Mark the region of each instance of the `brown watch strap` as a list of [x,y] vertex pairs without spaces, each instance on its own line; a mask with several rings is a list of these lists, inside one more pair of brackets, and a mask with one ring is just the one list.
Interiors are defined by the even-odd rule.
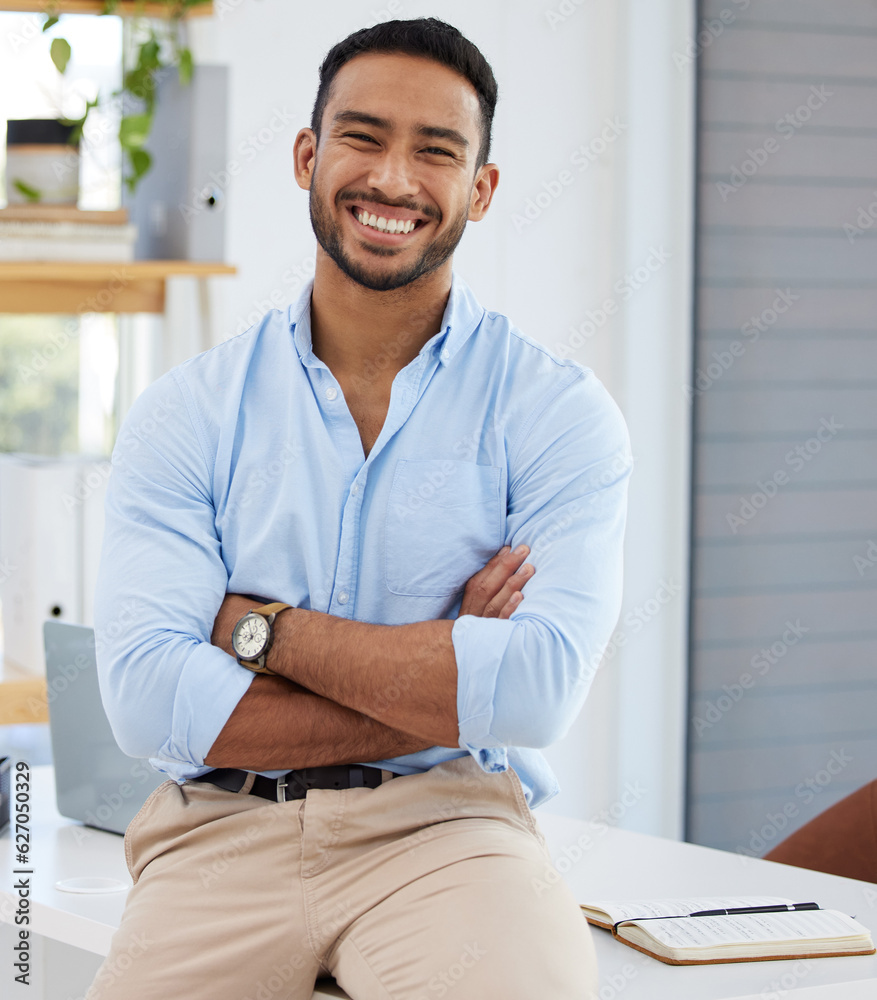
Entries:
[[291,605],[280,602],[275,602],[263,606],[252,609],[252,612],[260,614],[266,617],[273,614],[275,615],[285,609],[292,607]]
[[239,658],[237,663],[254,673],[259,674],[274,675],[277,673],[266,666],[259,667],[258,662],[243,660]]

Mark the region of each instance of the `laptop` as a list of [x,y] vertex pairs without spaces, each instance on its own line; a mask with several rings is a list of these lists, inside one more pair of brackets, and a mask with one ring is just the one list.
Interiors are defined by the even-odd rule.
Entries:
[[122,834],[154,788],[167,780],[167,775],[154,770],[146,760],[128,757],[117,745],[101,701],[96,664],[93,628],[56,621],[47,621],[44,625],[50,734],[54,761],[57,807],[61,815],[100,829]]

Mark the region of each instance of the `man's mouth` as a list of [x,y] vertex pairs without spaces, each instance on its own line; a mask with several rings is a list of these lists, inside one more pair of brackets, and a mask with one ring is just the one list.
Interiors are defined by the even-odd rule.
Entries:
[[426,220],[408,211],[398,209],[394,210],[388,206],[353,204],[350,209],[351,213],[360,224],[378,232],[390,235],[407,235],[423,224]]
[[417,224],[412,220],[397,220],[392,218],[388,219],[382,216],[378,217],[373,213],[369,215],[363,211],[355,215],[359,222],[383,232],[396,233],[407,233],[413,230]]

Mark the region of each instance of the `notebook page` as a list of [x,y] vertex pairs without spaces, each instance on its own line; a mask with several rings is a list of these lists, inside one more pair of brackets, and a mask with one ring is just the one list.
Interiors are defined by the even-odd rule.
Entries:
[[839,911],[823,910],[819,911],[797,911],[793,913],[751,914],[683,919],[651,920],[641,928],[657,940],[669,947],[707,947],[739,943],[800,941],[808,939],[834,940],[869,933],[867,928]]

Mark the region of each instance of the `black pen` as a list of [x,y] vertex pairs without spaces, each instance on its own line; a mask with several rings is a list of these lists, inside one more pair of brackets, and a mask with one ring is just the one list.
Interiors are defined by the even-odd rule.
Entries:
[[812,902],[792,904],[777,904],[760,906],[705,910],[686,914],[626,918],[613,924],[613,933],[617,933],[618,927],[623,924],[650,920],[673,919],[685,919],[693,917],[720,916],[728,915],[782,912],[788,912],[800,910],[822,910],[818,903]]
[[613,924],[613,932],[617,933],[618,927],[622,924],[650,920],[673,919],[684,919],[695,917],[722,916],[726,915],[788,912],[800,910],[822,910],[818,903],[812,902],[792,904],[776,904],[760,906],[705,910],[684,914],[644,917],[634,917],[626,918]]
[[759,913],[788,912],[802,910],[818,910],[822,908],[815,901],[806,903],[786,904],[779,904],[760,906],[705,910],[691,913],[687,916],[696,917],[714,916]]

